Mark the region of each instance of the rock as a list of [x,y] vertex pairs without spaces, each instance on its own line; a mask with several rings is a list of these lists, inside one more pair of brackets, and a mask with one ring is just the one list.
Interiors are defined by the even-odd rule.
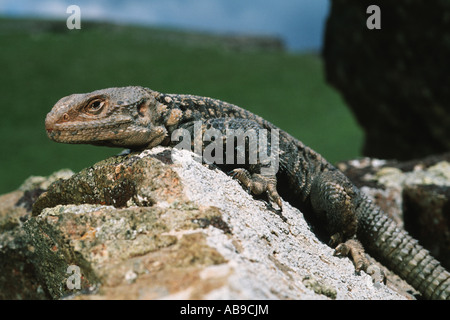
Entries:
[[430,252],[434,256],[439,260],[445,268],[450,269],[450,185],[441,185],[431,184],[425,185],[416,185],[406,186],[403,191],[403,208],[404,212],[405,228],[418,239]]
[[[395,1],[385,0],[369,1],[333,0],[326,28],[323,53],[327,81],[340,91],[365,132],[365,138],[363,154],[369,157],[405,160],[450,151],[450,102],[449,78],[450,68],[447,62],[450,54],[450,1],[399,0]],[[365,25],[370,15],[365,12],[370,5],[378,5],[381,12],[381,29],[369,30]]]
[[[404,299],[405,297],[382,284],[375,287],[370,276],[362,272],[358,276],[350,259],[333,256],[333,249],[321,242],[311,230],[300,211],[284,202],[283,217],[269,208],[264,201],[254,199],[235,181],[218,169],[210,169],[195,160],[192,153],[159,147],[152,150],[109,158],[49,186],[34,203],[32,216],[22,200],[22,206],[16,206],[25,191],[18,191],[0,213],[2,224],[7,232],[3,231],[0,240],[2,262],[17,254],[14,266],[27,266],[28,274],[21,269],[11,270],[13,265],[9,264],[9,273],[16,272],[17,277],[23,277],[26,288],[16,288],[14,299],[26,298],[79,299]],[[5,250],[5,245],[21,239],[21,244]],[[0,293],[9,288],[2,279]]]
[[357,185],[374,199],[378,205],[403,227],[438,259],[445,268],[450,269],[450,164],[447,153],[440,156],[435,155],[422,159],[407,162],[383,161],[371,159],[365,159],[338,164],[338,166]]
[[30,299],[47,299],[51,297],[45,293],[43,285],[37,279],[34,265],[29,261],[29,257],[34,253],[29,239],[23,227],[23,223],[29,215],[24,207],[16,206],[20,198],[23,197],[24,192],[19,190],[0,196],[0,300],[11,299],[17,300]]

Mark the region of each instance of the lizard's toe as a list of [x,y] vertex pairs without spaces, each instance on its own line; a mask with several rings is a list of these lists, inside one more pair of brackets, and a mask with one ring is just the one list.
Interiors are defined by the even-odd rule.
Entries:
[[237,179],[242,182],[241,180],[248,179],[250,179],[251,175],[250,174],[247,170],[241,168],[237,168],[232,170],[227,173],[229,175],[234,179]]
[[345,242],[338,245],[335,249],[334,255],[339,256],[346,256],[350,255],[353,261],[355,266],[355,270],[358,272],[362,270],[366,271],[369,265],[369,263],[365,256],[364,250],[361,243],[354,239],[350,239]]
[[260,195],[266,192],[268,197],[270,201],[274,202],[282,210],[282,203],[281,198],[278,193],[276,187],[276,180],[275,176],[265,176],[257,173],[251,174],[248,170],[241,168],[237,168],[227,173],[233,178],[238,180],[243,186],[249,190],[251,194],[256,195]]
[[278,207],[282,210],[282,203],[281,198],[278,193],[276,188],[276,184],[274,183],[270,183],[270,181],[267,185],[267,193],[269,198],[272,202],[276,203]]
[[353,239],[351,239],[339,244],[335,249],[334,256],[346,256],[350,255],[354,263],[356,272],[365,271],[369,275],[370,275],[375,286],[378,287],[380,284],[385,282],[385,274],[377,265],[369,263],[365,256],[364,250],[360,242]]

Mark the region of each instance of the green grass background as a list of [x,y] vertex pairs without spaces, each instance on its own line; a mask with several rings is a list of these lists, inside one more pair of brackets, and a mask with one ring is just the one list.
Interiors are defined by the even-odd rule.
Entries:
[[362,132],[337,92],[325,83],[323,65],[320,55],[254,51],[239,52],[228,50],[212,45],[190,44],[166,40],[169,31],[134,27],[117,27],[93,24],[83,25],[81,30],[68,31],[63,20],[58,28],[39,28],[40,21],[0,19],[0,135],[1,143],[0,166],[0,194],[15,190],[29,175],[47,175],[61,168],[70,168],[77,171],[111,155],[117,154],[120,149],[82,145],[68,145],[54,143],[47,138],[44,128],[44,117],[61,97],[74,93],[81,93],[114,86],[139,85],[167,93],[187,93],[217,98],[236,104],[262,116],[301,140],[333,162],[359,157],[362,140]]

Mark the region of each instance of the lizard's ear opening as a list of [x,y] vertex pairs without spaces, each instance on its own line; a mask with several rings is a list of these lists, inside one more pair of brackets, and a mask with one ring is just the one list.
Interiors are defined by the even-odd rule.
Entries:
[[141,117],[145,117],[148,113],[148,104],[145,102],[140,102],[142,103],[138,104],[137,109],[138,115]]

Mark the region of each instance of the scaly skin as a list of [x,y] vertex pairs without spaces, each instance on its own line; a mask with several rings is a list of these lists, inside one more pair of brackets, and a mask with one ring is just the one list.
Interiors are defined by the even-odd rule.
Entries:
[[[357,270],[364,270],[370,273],[371,269],[364,255],[363,246],[370,252],[406,280],[428,299],[450,299],[450,275],[418,242],[397,226],[338,170],[317,153],[299,141],[262,118],[246,110],[222,101],[204,97],[160,93],[143,87],[124,87],[99,90],[91,93],[70,95],[58,101],[46,118],[45,125],[49,138],[57,142],[68,143],[79,143],[128,148],[135,150],[152,148],[158,145],[175,146],[179,141],[172,141],[171,137],[175,130],[183,128],[194,134],[195,121],[201,121],[201,131],[203,135],[208,128],[212,127],[224,132],[228,129],[256,129],[279,130],[279,167],[277,173],[262,172],[266,165],[259,162],[255,164],[244,164],[234,168],[231,174],[254,194],[267,193],[268,197],[281,208],[282,202],[277,190],[277,181],[282,181],[293,197],[306,207],[311,209],[323,223],[330,236],[330,245],[336,248],[336,254],[352,256]],[[271,140],[268,147],[269,152],[274,150]]]

